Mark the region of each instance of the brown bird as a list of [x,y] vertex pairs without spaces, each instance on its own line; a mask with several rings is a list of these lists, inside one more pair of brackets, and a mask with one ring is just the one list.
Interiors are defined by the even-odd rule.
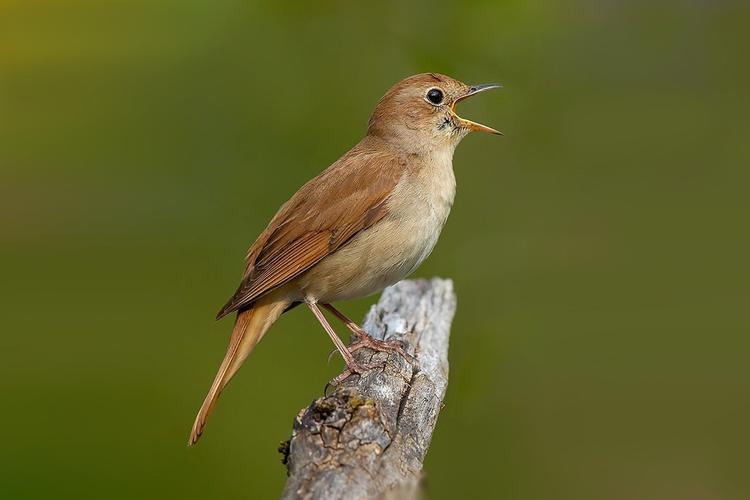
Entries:
[[[363,372],[371,367],[358,365],[351,352],[362,347],[398,353],[412,360],[399,344],[376,340],[332,306],[333,302],[369,296],[404,278],[417,268],[433,249],[453,203],[456,185],[451,161],[456,145],[472,130],[502,135],[492,128],[461,118],[455,113],[455,106],[460,100],[500,85],[488,84],[470,86],[441,74],[427,73],[409,77],[394,85],[380,100],[370,118],[366,136],[348,152],[316,177],[305,184],[282,206],[248,251],[244,275],[239,288],[217,315],[217,319],[235,311],[237,315],[227,352],[195,420],[189,440],[189,446],[197,442],[220,393],[280,314],[303,302],[314,314],[341,353],[348,367],[343,376]],[[351,349],[346,347],[323,315],[320,306],[326,308],[346,325],[359,340]]]

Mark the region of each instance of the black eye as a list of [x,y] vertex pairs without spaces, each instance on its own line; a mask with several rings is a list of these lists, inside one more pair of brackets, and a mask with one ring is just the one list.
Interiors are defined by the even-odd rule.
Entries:
[[438,105],[442,103],[444,98],[443,92],[440,89],[434,88],[428,91],[426,95],[426,99],[431,103],[435,105]]

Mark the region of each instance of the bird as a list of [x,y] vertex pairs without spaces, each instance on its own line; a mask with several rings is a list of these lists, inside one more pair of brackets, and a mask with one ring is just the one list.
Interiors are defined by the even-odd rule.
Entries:
[[[236,318],[226,353],[193,424],[188,443],[190,447],[198,441],[220,394],[267,331],[282,314],[295,306],[303,304],[313,313],[342,355],[348,369],[332,383],[373,368],[357,362],[351,353],[362,347],[401,354],[410,362],[415,361],[397,342],[375,340],[331,304],[337,302],[369,296],[403,279],[415,270],[433,250],[453,204],[456,187],[452,161],[455,148],[464,137],[473,131],[502,135],[498,130],[457,116],[456,106],[461,100],[501,85],[493,84],[468,85],[440,73],[422,73],[403,79],[388,90],[373,109],[364,138],[325,170],[302,186],[278,211],[247,252],[245,269],[239,287],[217,315],[218,319],[235,312]],[[358,340],[352,347],[344,346],[321,309],[326,309],[344,324]]]

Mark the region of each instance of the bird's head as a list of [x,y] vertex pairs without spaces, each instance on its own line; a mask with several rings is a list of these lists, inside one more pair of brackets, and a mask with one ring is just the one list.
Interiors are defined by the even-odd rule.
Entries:
[[459,117],[455,110],[456,104],[461,100],[489,89],[501,87],[497,84],[468,85],[447,76],[435,73],[425,73],[409,77],[395,84],[379,101],[369,121],[368,134],[379,137],[409,152],[420,153],[436,149],[453,148],[471,131],[477,131],[494,134],[503,135],[499,131],[478,123]]

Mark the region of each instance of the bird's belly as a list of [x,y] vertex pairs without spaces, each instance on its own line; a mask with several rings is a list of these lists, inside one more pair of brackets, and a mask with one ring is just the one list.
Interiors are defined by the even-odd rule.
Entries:
[[455,180],[449,155],[439,158],[415,174],[402,179],[390,197],[387,215],[369,228],[359,233],[340,249],[326,257],[297,280],[297,285],[304,299],[325,303],[364,297],[375,293],[407,276],[419,266],[433,250],[450,211],[455,193]]
[[399,281],[416,269],[434,248],[445,220],[430,213],[400,215],[396,213],[388,216],[370,228],[360,233],[335,253],[327,257],[299,279],[298,284],[304,297],[325,303],[364,297],[380,291],[384,288]]

